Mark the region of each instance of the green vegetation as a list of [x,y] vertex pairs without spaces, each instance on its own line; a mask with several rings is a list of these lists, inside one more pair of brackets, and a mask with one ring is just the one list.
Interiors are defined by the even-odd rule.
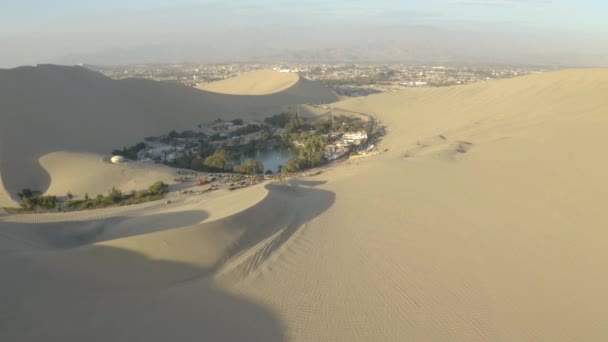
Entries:
[[302,170],[306,167],[306,160],[303,159],[299,157],[294,157],[290,159],[289,159],[284,167],[281,168],[281,172],[284,173],[293,173],[298,172]]
[[218,171],[219,172],[232,171],[232,165],[230,162],[230,156],[228,152],[222,149],[220,149],[215,151],[212,155],[204,159],[203,165],[212,170]]
[[364,120],[359,117],[344,115],[335,115],[333,119],[333,127],[332,124],[332,119],[328,118],[320,119],[314,122],[311,127],[314,131],[315,134],[329,134],[330,132],[339,133],[349,132],[368,131],[370,124]]
[[286,113],[283,113],[275,115],[268,117],[264,119],[264,123],[270,126],[278,127],[279,128],[283,128],[291,121],[294,116],[292,114]]
[[215,152],[215,148],[212,144],[205,140],[200,139],[202,140],[199,140],[199,155],[201,158],[205,158],[211,155]]
[[88,194],[86,194],[84,199],[72,199],[65,202],[64,207],[78,210],[102,208],[120,205],[120,206],[127,205],[137,204],[161,199],[166,191],[167,185],[159,181],[150,186],[147,192],[136,192],[134,191],[127,195],[124,195],[120,190],[113,187],[109,192],[107,196],[99,195],[93,199],[89,198]]
[[263,131],[261,134],[261,138],[262,142],[266,142],[266,141],[270,140],[271,136],[271,134],[267,131]]
[[235,171],[240,173],[253,175],[254,174],[260,174],[264,172],[264,166],[262,162],[258,160],[256,160],[248,159],[244,164],[238,165],[235,169]]
[[312,168],[313,167],[321,165],[325,162],[324,152],[325,146],[328,144],[327,139],[322,136],[312,134],[306,141],[304,145],[300,150],[300,157],[305,161],[307,166]]
[[282,173],[292,173],[301,171],[305,169],[323,165],[326,161],[324,154],[325,147],[328,143],[327,138],[315,133],[299,133],[300,140],[304,140],[304,145],[299,148],[299,156],[289,159],[286,164],[282,169]]
[[332,130],[332,123],[330,119],[320,119],[316,121],[315,121],[312,128],[314,129],[315,134],[329,134]]
[[292,118],[289,122],[285,127],[285,132],[288,133],[292,133],[299,132],[303,129],[304,123],[302,119],[300,118]]
[[195,132],[191,130],[187,130],[180,132],[178,132],[174,130],[173,130],[167,135],[159,139],[160,141],[165,143],[169,143],[173,140],[178,139],[204,139],[207,137],[204,133],[200,132]]
[[365,131],[369,125],[365,121],[358,117],[349,116],[345,115],[338,115],[334,117],[333,132],[352,132]]
[[55,209],[59,208],[59,203],[56,196],[43,196],[40,191],[33,191],[26,188],[21,191],[18,195],[20,202],[21,207],[26,210],[45,209]]
[[17,208],[13,207],[2,207],[2,210],[9,214],[20,214],[29,213],[33,211],[31,210],[20,207]]
[[149,193],[153,195],[161,195],[165,193],[167,189],[167,185],[160,181],[158,181],[151,185],[148,189]]
[[[225,172],[256,173],[260,170],[259,165],[249,161],[243,165],[233,167],[232,161],[243,156],[254,158],[256,152],[268,148],[295,148],[299,149],[298,157],[291,161],[284,172],[292,172],[321,165],[326,162],[324,156],[325,148],[332,133],[367,131],[369,135],[373,135],[373,129],[367,121],[357,116],[343,115],[337,115],[333,117],[314,120],[298,117],[291,113],[287,112],[264,118],[264,125],[254,124],[246,124],[244,120],[236,118],[230,121],[225,121],[219,118],[214,121],[215,124],[231,123],[238,126],[233,130],[222,128],[224,133],[216,132],[209,136],[203,133],[190,130],[179,132],[174,130],[161,137],[148,137],[145,141],[160,141],[166,144],[180,147],[177,157],[169,161],[157,156],[155,160],[169,166],[206,172]],[[145,143],[140,143],[134,146],[112,152],[130,158],[136,158],[141,149],[145,147]],[[247,139],[243,136],[259,132],[259,139]],[[208,127],[210,134],[217,127]],[[202,129],[202,123],[197,126]],[[279,136],[276,131],[281,131]]]
[[112,151],[112,155],[119,155],[132,160],[136,160],[140,151],[146,148],[146,144],[143,142],[141,142],[137,144],[128,148],[123,146],[123,150],[116,150]]
[[112,187],[107,196],[112,202],[119,202],[123,197],[123,196],[122,192],[114,187]]
[[173,167],[180,168],[191,168],[192,164],[192,161],[194,157],[190,154],[184,154],[173,161],[171,162],[165,162],[166,165],[169,165]]
[[120,203],[121,206],[126,205],[131,205],[143,203],[152,201],[157,200],[163,198],[163,194],[153,194],[142,192],[136,192],[134,195]]

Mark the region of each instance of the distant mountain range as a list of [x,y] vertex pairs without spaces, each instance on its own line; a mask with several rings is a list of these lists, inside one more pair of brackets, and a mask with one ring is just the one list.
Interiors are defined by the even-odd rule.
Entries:
[[75,64],[83,62],[102,65],[176,63],[257,62],[359,62],[468,65],[531,65],[554,66],[608,66],[608,46],[600,46],[594,51],[606,51],[606,53],[590,52],[585,46],[596,43],[591,39],[578,39],[565,35],[558,42],[554,36],[528,35],[500,32],[484,33],[460,30],[445,30],[426,27],[391,27],[387,28],[343,28],[323,38],[312,40],[301,30],[287,28],[283,31],[271,30],[232,31],[218,36],[203,36],[196,42],[174,42],[151,45],[141,44],[125,48],[105,49],[101,51],[68,55],[57,59],[62,64]]

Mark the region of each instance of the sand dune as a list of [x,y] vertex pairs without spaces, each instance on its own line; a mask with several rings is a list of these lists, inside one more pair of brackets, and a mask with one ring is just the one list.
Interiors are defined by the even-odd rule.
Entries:
[[51,152],[64,151],[106,154],[115,149],[142,141],[144,137],[164,134],[173,129],[180,130],[195,129],[198,124],[221,118],[259,119],[282,111],[286,106],[302,103],[334,102],[337,98],[330,90],[314,82],[301,80],[293,89],[275,94],[256,96],[232,95],[212,93],[174,84],[136,79],[113,80],[95,72],[79,67],[69,67],[53,65],[40,65],[36,67],[24,67],[0,71],[0,172],[5,189],[0,194],[1,199],[6,192],[13,196],[22,189],[27,187],[45,190],[50,186],[50,177],[37,160]]
[[126,193],[132,190],[144,190],[157,181],[162,181],[168,184],[172,184],[174,179],[177,175],[177,171],[173,168],[152,164],[145,164],[134,162],[116,165],[109,162],[107,156],[85,153],[56,152],[43,156],[40,160],[40,164],[51,177],[50,187],[46,190],[49,195],[65,196],[69,190],[74,195],[82,197],[86,192],[92,197],[98,194],[106,194],[113,186]]
[[339,99],[330,89],[325,87],[318,83],[304,78],[295,73],[285,73],[269,70],[259,70],[224,80],[200,85],[199,84],[198,88],[205,91],[221,94],[246,96],[250,98],[263,98],[264,96],[277,97],[286,97],[298,99],[297,101],[293,101],[290,105],[299,104],[316,104],[333,102]]
[[[190,340],[206,339],[235,340],[280,340],[282,333],[278,319],[264,318],[271,315],[268,310],[248,304],[248,300],[223,293],[212,284],[213,278],[221,275],[225,279],[240,279],[257,270],[273,252],[289,240],[299,227],[331,206],[334,198],[330,192],[316,190],[296,181],[291,185],[270,184],[265,192],[258,186],[221,198],[210,206],[197,204],[200,213],[205,209],[208,220],[193,212],[178,211],[172,214],[149,207],[144,213],[128,214],[115,218],[85,222],[81,220],[59,223],[34,224],[25,222],[0,222],[0,251],[3,255],[2,268],[14,276],[0,286],[0,293],[39,293],[40,282],[30,277],[39,275],[46,288],[63,293],[53,297],[39,296],[29,297],[37,303],[35,313],[22,306],[18,298],[6,298],[3,309],[14,314],[13,318],[22,323],[11,324],[3,319],[0,337],[11,339],[64,338],[102,340],[145,338],[153,341],[167,339],[168,333],[140,330],[121,337],[115,333],[129,320],[142,327],[154,320],[179,320],[178,325],[170,324],[183,331],[176,334]],[[84,315],[77,313],[87,307],[109,308],[117,305],[124,307],[98,326],[98,314]],[[60,324],[67,316],[50,314],[61,301],[69,313],[70,327]],[[238,205],[230,216],[218,209],[228,207],[236,198]],[[243,321],[237,326],[231,326],[229,322],[241,314]],[[172,229],[158,227],[152,231],[150,225],[178,225]],[[145,315],[135,313],[143,307],[147,308]],[[249,207],[248,198],[259,201]],[[26,321],[19,319],[21,315],[31,316]],[[76,326],[89,327],[83,330],[70,328]],[[66,214],[43,214],[47,217]],[[204,223],[187,222],[203,219]],[[315,205],[306,203],[313,198]],[[179,220],[187,226],[179,227]],[[53,253],[40,254],[51,249]],[[261,244],[264,248],[253,248]]]
[[[77,340],[154,340],[375,341],[431,340],[468,341],[601,341],[607,339],[605,290],[608,278],[602,271],[608,264],[605,205],[607,164],[602,142],[608,127],[608,70],[573,70],[459,87],[411,90],[350,100],[333,106],[375,114],[389,129],[377,155],[353,161],[309,179],[259,186],[215,198],[182,197],[168,207],[153,202],[104,217],[55,220],[53,215],[42,216],[42,230],[33,216],[0,218],[0,268],[11,277],[0,283],[3,307],[0,311],[0,340],[22,341],[45,339]],[[104,225],[105,235],[76,239],[77,233],[98,231],[94,224]]]
[[[1,173],[0,175],[0,208],[5,207],[15,207],[17,206],[17,202],[11,198],[11,197],[4,187],[4,186],[1,179]],[[0,209],[0,213],[2,213],[2,209]]]
[[198,88],[204,90],[219,93],[245,95],[264,95],[281,92],[296,85],[301,80],[297,73],[286,73],[270,70],[258,70],[235,77],[219,81],[199,85]]
[[[43,189],[50,184],[46,190],[46,194],[64,198],[69,192],[81,199],[87,194],[92,197],[101,194],[106,194],[113,186],[124,192],[145,190],[156,181],[162,181],[168,184],[174,183],[173,179],[177,176],[177,171],[173,168],[152,164],[144,164],[135,162],[116,165],[109,162],[109,155],[104,155],[89,153],[61,152],[53,152],[40,157],[38,173],[30,173],[20,174],[12,178],[13,182],[27,176],[28,187],[35,189]],[[19,205],[9,195],[0,182],[0,207],[15,207]]]

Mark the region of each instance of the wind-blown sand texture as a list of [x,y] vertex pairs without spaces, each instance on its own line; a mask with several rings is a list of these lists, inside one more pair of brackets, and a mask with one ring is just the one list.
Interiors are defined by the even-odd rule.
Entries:
[[0,340],[15,341],[57,340],[68,341],[256,340],[261,341],[602,341],[608,339],[607,310],[608,267],[606,203],[608,164],[602,142],[608,129],[608,70],[573,70],[458,87],[410,90],[350,100],[333,106],[374,114],[389,129],[380,146],[382,153],[341,166],[311,178],[261,185],[216,197],[177,196],[170,206],[159,203],[87,213],[8,216],[0,218],[0,269],[5,276],[0,284]]
[[268,95],[252,96],[218,94],[174,84],[136,79],[114,80],[84,68],[52,65],[40,65],[36,67],[24,67],[0,71],[0,169],[4,190],[0,186],[0,201],[6,202],[7,192],[13,196],[26,187],[44,191],[50,186],[50,175],[39,165],[39,159],[48,153],[62,151],[107,154],[114,149],[132,145],[149,136],[157,136],[173,130],[194,130],[199,124],[209,122],[217,118],[232,119],[236,118],[259,119],[281,112],[287,106],[305,103],[328,103],[338,100],[334,93],[322,85],[302,79],[288,91]]
[[228,94],[245,95],[264,95],[281,92],[295,86],[300,82],[305,82],[305,80],[301,80],[297,73],[288,73],[269,70],[259,70],[243,74],[237,77],[234,77],[219,81],[204,84],[200,84],[197,88],[212,92]]

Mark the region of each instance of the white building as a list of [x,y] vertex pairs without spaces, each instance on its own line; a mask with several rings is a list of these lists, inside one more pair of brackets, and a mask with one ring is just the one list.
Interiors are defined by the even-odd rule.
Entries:
[[118,155],[116,155],[111,158],[111,163],[115,164],[119,164],[124,163],[127,161],[125,157]]

